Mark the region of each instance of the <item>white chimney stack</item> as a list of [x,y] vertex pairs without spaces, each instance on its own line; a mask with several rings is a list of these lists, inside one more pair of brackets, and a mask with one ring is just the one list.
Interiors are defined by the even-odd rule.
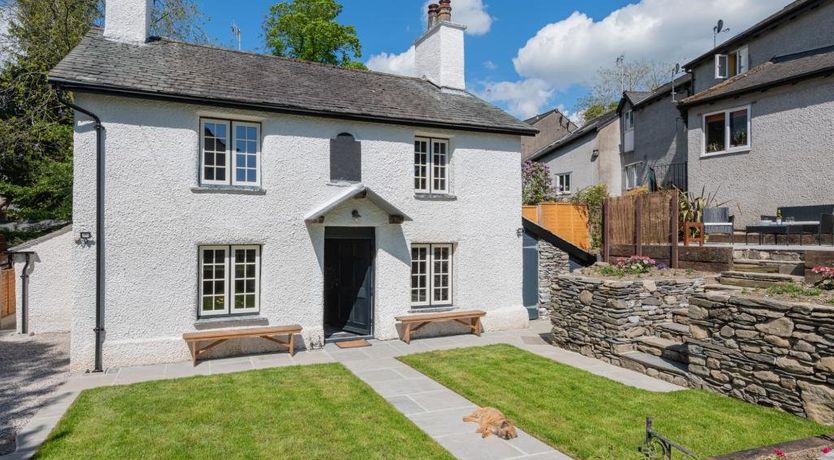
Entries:
[[441,87],[464,90],[465,86],[464,57],[464,36],[465,26],[451,22],[451,0],[441,0],[439,5],[435,4],[429,5],[428,16],[428,31],[415,42],[415,68],[417,76],[424,77]]
[[131,43],[146,43],[150,34],[153,0],[105,0],[105,20],[104,37],[116,41]]

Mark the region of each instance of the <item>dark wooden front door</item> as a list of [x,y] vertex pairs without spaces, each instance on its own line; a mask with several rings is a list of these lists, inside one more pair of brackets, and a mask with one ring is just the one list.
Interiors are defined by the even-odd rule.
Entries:
[[374,256],[374,248],[373,228],[327,228],[325,236],[324,278],[325,286],[325,324],[327,328],[362,335],[371,335],[373,318]]

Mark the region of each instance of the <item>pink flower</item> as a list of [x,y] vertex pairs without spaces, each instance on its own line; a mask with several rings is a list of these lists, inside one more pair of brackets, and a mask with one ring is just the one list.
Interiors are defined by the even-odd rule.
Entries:
[[821,451],[823,454],[827,454],[832,452],[834,450],[830,447],[825,447],[821,449]]
[[773,454],[779,458],[784,459],[786,459],[787,458],[785,452],[779,449],[775,449],[773,452]]

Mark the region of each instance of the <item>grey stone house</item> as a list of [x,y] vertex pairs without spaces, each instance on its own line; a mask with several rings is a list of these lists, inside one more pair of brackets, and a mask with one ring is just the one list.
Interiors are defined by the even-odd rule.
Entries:
[[617,111],[611,111],[592,120],[569,134],[542,147],[528,157],[529,160],[543,163],[549,166],[558,195],[568,196],[590,186],[602,183],[606,184],[611,195],[618,196],[622,190],[620,144],[620,125]]
[[759,220],[761,215],[773,215],[780,206],[828,204],[834,201],[834,77],[834,0],[798,0],[685,65],[692,78],[693,95],[682,100],[680,110],[687,120],[689,187],[694,190],[718,191],[718,200],[729,200],[740,209],[736,214],[736,226],[743,227]]
[[566,136],[580,127],[563,114],[559,109],[555,108],[524,121],[540,131],[534,136],[530,136],[522,138],[522,159],[526,161],[534,154],[546,146]]
[[687,188],[687,132],[686,123],[677,108],[677,102],[691,94],[691,76],[686,74],[652,91],[625,91],[617,109],[620,120],[622,155],[622,179],[623,191],[642,186],[647,179],[650,170],[654,171],[659,184],[665,187]]

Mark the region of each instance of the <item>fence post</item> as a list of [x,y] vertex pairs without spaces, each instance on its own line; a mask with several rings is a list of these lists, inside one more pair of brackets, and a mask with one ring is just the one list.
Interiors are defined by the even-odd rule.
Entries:
[[634,233],[635,241],[635,254],[639,256],[643,256],[642,249],[642,230],[643,204],[642,195],[637,195],[635,198],[635,229]]
[[538,225],[542,225],[542,207],[541,203],[540,203],[536,205],[536,211],[537,213],[536,218],[536,222]]
[[679,204],[677,196],[678,195],[672,194],[671,203],[671,233],[670,237],[671,243],[670,266],[673,268],[679,268],[679,247],[678,243],[679,229]]
[[603,261],[609,262],[610,254],[610,218],[609,199],[605,198],[603,205],[602,225],[603,253]]

